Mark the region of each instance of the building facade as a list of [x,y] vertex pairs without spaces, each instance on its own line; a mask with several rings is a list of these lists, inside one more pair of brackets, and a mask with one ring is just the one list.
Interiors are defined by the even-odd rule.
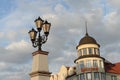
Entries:
[[104,58],[100,56],[100,49],[99,51],[100,46],[97,42],[93,37],[89,36],[90,35],[86,32],[85,36],[81,39],[77,47],[76,46],[77,52],[77,59],[75,59],[74,64],[75,62],[75,66],[74,67],[70,67],[62,66],[59,72],[57,73],[59,74],[51,75],[50,80],[120,80],[120,62],[114,64],[108,61]]

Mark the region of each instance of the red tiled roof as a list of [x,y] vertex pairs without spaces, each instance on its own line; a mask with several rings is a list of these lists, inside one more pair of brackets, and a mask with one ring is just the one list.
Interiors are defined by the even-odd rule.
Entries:
[[105,71],[109,73],[120,74],[120,62],[118,63],[113,64],[107,63],[105,63]]

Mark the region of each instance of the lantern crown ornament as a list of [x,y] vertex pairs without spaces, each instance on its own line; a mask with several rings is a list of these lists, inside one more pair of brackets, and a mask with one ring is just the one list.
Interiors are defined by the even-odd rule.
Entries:
[[[33,47],[38,47],[38,50],[41,50],[42,43],[43,45],[47,40],[49,33],[51,25],[51,23],[48,23],[47,19],[46,21],[42,20],[39,16],[38,19],[37,19],[34,21],[36,25],[37,31],[33,28],[28,32],[32,43]],[[41,32],[43,30],[44,33],[41,37]]]

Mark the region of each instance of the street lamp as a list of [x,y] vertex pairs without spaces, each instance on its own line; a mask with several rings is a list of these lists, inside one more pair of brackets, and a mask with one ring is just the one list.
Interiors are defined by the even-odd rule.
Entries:
[[[47,23],[49,22],[42,20],[39,16],[38,19],[35,20],[35,24],[36,24],[37,31],[33,28],[28,32],[30,36],[30,37],[33,47],[38,47],[38,50],[41,50],[42,43],[43,45],[47,40],[48,34],[49,36],[49,32],[51,25],[51,23]],[[40,33],[43,28],[44,34],[43,33],[42,37]],[[38,38],[35,37],[39,36],[38,37]],[[38,34],[37,35],[37,33],[38,33]]]

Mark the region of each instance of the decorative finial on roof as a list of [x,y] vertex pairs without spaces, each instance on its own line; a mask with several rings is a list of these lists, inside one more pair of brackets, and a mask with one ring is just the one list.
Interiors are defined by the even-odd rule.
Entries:
[[87,21],[85,21],[85,25],[86,31],[86,36],[88,36],[87,24]]

